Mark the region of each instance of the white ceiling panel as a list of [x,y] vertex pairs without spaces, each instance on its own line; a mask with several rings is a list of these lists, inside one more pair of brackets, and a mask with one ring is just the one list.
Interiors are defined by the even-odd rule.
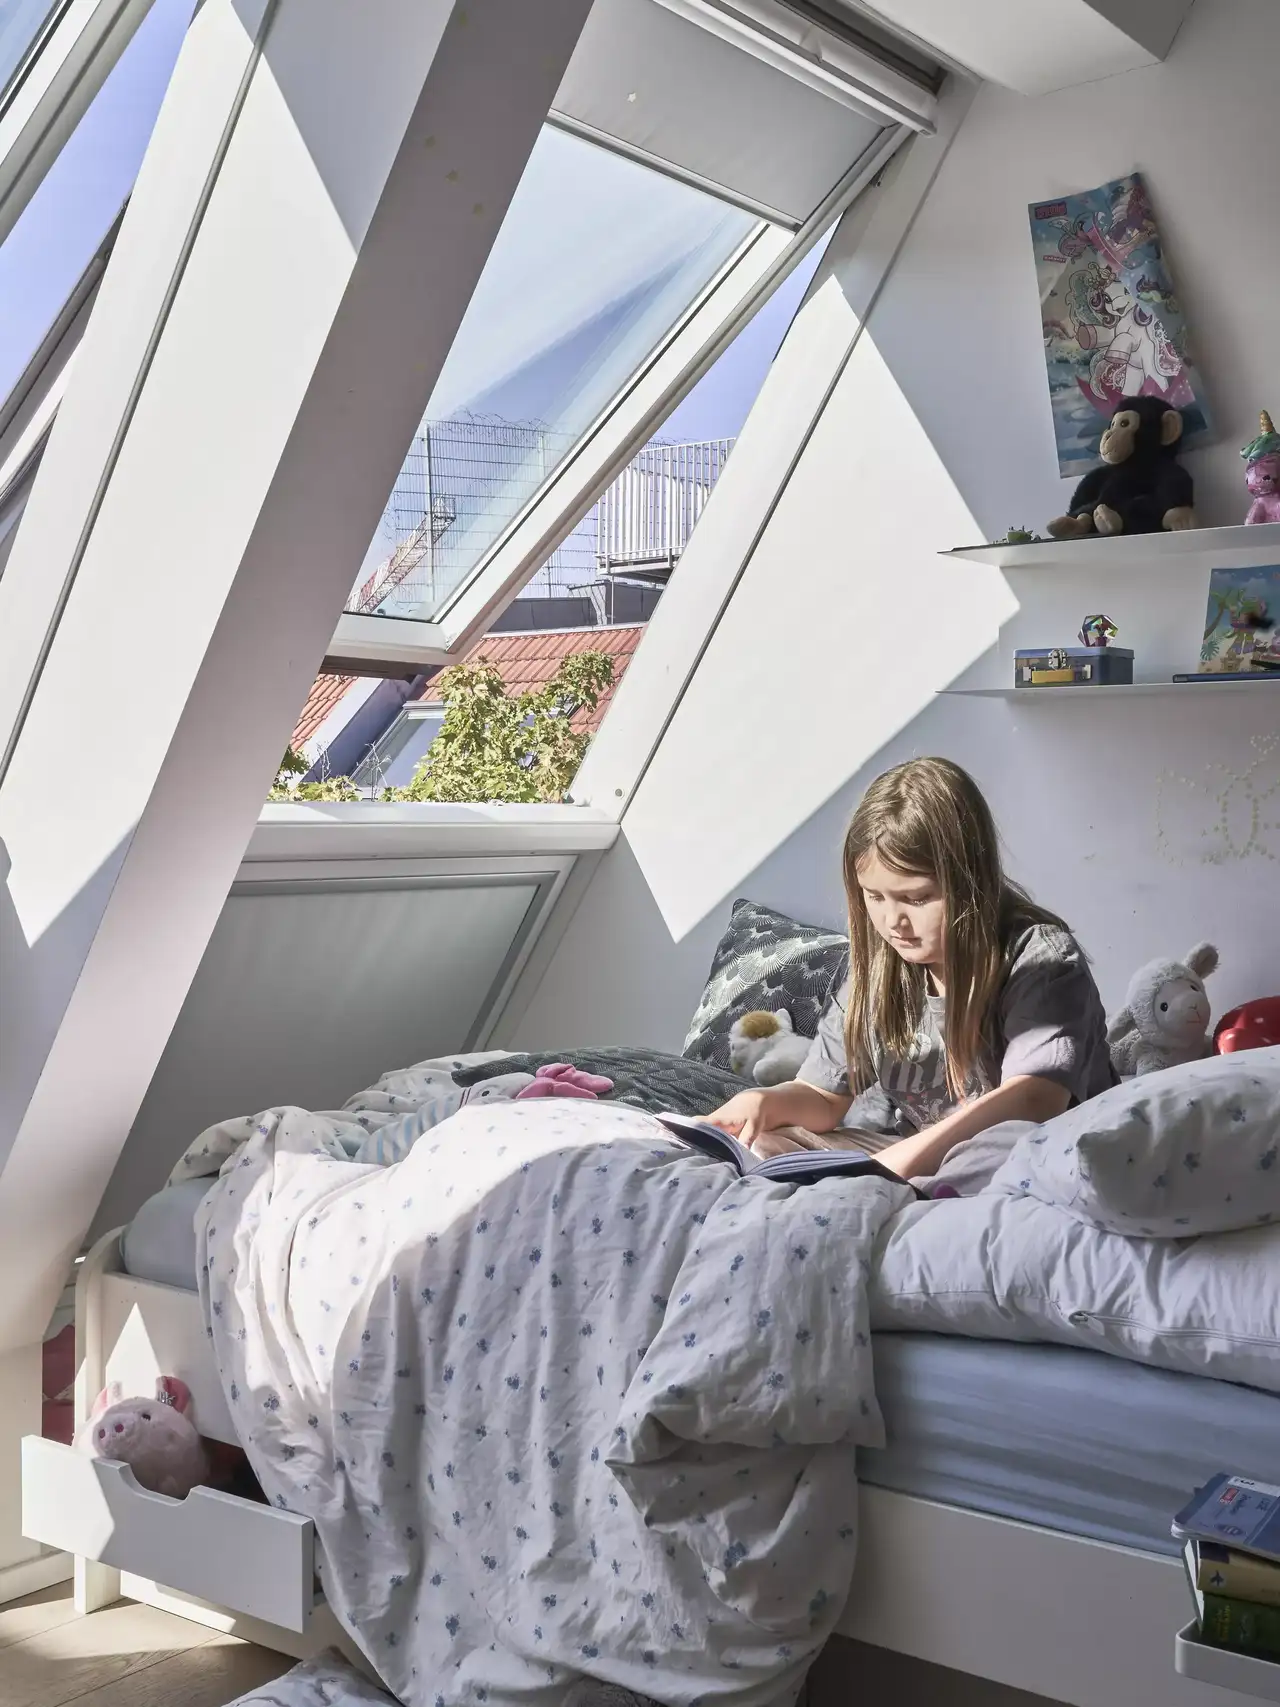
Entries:
[[[556,117],[718,190],[740,203],[795,225],[807,216],[880,133],[885,117],[848,100],[823,93],[653,0],[597,0],[552,109]],[[602,241],[607,240],[609,209],[599,209]]]
[[1192,0],[866,0],[862,7],[893,27],[907,32],[981,76],[1029,96],[1112,76],[1160,61],[1168,51]]

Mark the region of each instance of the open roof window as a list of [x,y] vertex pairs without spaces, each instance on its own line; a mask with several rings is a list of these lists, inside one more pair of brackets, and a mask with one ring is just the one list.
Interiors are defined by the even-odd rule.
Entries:
[[717,276],[761,223],[750,214],[634,161],[548,126],[544,128],[435,389],[353,593],[351,609],[431,621],[436,619],[640,363]]
[[803,21],[778,0],[726,8],[707,0],[598,0],[414,440],[331,644],[328,663],[357,671],[438,665],[463,654],[566,538],[738,333],[914,130],[931,130],[936,98],[927,80]]
[[[11,547],[118,229],[121,207],[132,188],[196,0],[156,0],[137,28],[103,79],[72,132],[0,246],[0,389],[0,573]],[[6,12],[0,2],[5,31],[17,31],[25,15],[22,6]],[[0,33],[0,74],[17,48],[9,33]],[[48,23],[47,36],[68,9],[64,6]],[[15,75],[29,68],[30,55]]]

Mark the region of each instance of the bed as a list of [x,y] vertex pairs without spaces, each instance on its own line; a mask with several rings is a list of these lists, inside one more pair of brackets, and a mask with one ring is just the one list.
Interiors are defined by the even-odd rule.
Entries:
[[[884,1450],[860,1449],[859,1549],[852,1590],[837,1632],[1084,1707],[1124,1700],[1136,1707],[1230,1707],[1233,1695],[1172,1674],[1174,1633],[1185,1620],[1186,1590],[1166,1523],[1190,1486],[1223,1465],[1273,1480],[1280,1398],[1253,1375],[1275,1360],[1275,1336],[1252,1334],[1235,1380],[1205,1379],[1222,1368],[1187,1361],[1184,1341],[1134,1343],[1131,1322],[1065,1307],[1062,1296],[1031,1298],[1015,1273],[990,1314],[992,1338],[945,1313],[976,1287],[926,1286],[924,1313],[902,1306],[907,1332],[879,1329],[872,1341],[876,1393],[887,1425]],[[94,1465],[50,1443],[31,1443],[23,1478],[35,1536],[77,1554],[77,1596],[87,1610],[123,1591],[238,1630],[294,1654],[309,1654],[336,1634],[314,1574],[315,1536],[307,1519],[198,1490],[177,1509],[140,1492],[117,1467]],[[210,1181],[189,1177],[144,1205],[128,1229],[103,1239],[82,1265],[77,1302],[80,1407],[110,1377],[136,1392],[161,1372],[180,1374],[192,1389],[203,1432],[232,1443],[237,1437],[194,1284],[199,1260],[192,1222]],[[677,1105],[682,1083],[696,1108],[708,1098],[686,1058],[670,1057],[660,1089],[639,1065],[620,1093],[636,1107]],[[501,1095],[500,1079],[537,1061],[494,1056],[482,1063],[451,1063],[466,1094]],[[705,998],[691,1034],[695,1061],[709,1074],[722,1073]],[[579,1061],[626,1081],[629,1051]],[[1033,1207],[1023,1179],[1002,1203],[1010,1215]],[[803,967],[811,992],[826,977]],[[1175,1238],[1168,1251],[1203,1242]]]
[[[1175,1559],[1179,1552],[1169,1533],[1169,1514],[1227,1458],[1240,1473],[1266,1479],[1275,1475],[1280,1438],[1280,1397],[1248,1387],[1145,1367],[1084,1349],[888,1331],[873,1336],[877,1390],[885,1416],[888,1446],[860,1454],[862,1485]],[[157,1194],[145,1203],[121,1239],[121,1267],[132,1279],[195,1294],[196,1249],[193,1217],[205,1187],[192,1180]]]

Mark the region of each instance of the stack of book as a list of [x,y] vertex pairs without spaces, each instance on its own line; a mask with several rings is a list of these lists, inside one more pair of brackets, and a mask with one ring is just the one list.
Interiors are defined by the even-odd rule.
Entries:
[[1174,1519],[1173,1535],[1184,1542],[1184,1556],[1202,1643],[1280,1663],[1280,1488],[1223,1473],[1214,1477]]

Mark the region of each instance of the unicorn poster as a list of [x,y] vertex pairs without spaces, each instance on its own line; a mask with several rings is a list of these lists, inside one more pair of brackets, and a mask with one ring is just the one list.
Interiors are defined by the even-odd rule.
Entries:
[[1050,397],[1061,475],[1079,477],[1097,462],[1100,434],[1122,396],[1159,396],[1184,414],[1183,446],[1200,443],[1210,430],[1200,377],[1189,355],[1185,322],[1165,262],[1164,253],[1143,179],[1136,172],[1090,192],[1032,205],[1029,210],[1036,262]]

